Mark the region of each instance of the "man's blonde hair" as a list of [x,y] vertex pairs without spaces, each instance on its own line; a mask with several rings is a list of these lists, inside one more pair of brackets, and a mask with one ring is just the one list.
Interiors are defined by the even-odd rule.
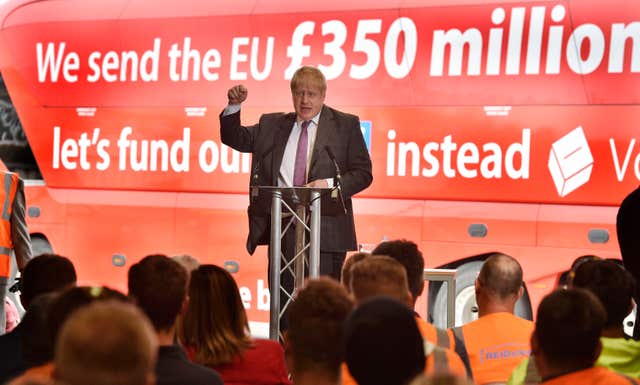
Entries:
[[63,326],[56,343],[55,358],[55,378],[68,385],[113,385],[145,385],[154,379],[154,375],[158,346],[156,334],[150,322],[142,312],[133,305],[117,301],[106,301],[91,304],[74,312]]
[[351,285],[352,293],[358,303],[368,298],[382,295],[391,297],[404,303],[408,300],[409,292],[408,283],[406,271],[403,265],[397,261],[387,256],[376,255],[367,257],[360,261],[354,264],[351,270]]
[[311,66],[302,66],[295,72],[291,80],[290,85],[291,91],[292,93],[299,89],[302,85],[308,82],[317,86],[321,91],[322,95],[326,94],[327,85],[326,83],[326,79],[322,72],[318,68]]

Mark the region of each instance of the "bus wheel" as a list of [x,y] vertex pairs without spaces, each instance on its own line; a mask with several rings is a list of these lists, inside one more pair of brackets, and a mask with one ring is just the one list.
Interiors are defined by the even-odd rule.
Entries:
[[[482,266],[483,261],[473,261],[461,265],[457,268],[456,283],[455,306],[455,326],[459,326],[472,321],[478,318],[478,310],[475,297],[475,280]],[[447,289],[446,284],[442,284],[439,288],[435,296],[435,300],[431,315],[435,326],[441,328],[447,328]],[[533,319],[531,305],[528,293],[525,286],[524,295],[516,304],[515,309],[515,314],[520,317],[531,320]]]
[[32,251],[34,257],[43,254],[48,253],[52,253],[53,249],[47,239],[42,235],[34,235],[31,239]]

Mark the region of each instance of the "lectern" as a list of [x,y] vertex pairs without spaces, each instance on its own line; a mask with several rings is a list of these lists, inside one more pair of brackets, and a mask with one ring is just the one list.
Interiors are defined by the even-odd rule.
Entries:
[[[269,257],[271,268],[269,279],[270,283],[270,315],[269,338],[275,340],[279,337],[280,322],[296,291],[304,285],[306,268],[310,277],[315,278],[319,276],[320,257],[320,239],[321,215],[335,215],[345,212],[340,200],[331,195],[335,188],[285,187],[260,186],[252,190],[252,195],[260,202],[260,206],[265,207],[270,204],[270,253]],[[295,231],[295,252],[291,260],[287,260],[282,253],[281,243],[283,235],[288,231]],[[281,274],[291,274],[294,279],[293,291],[281,290]]]

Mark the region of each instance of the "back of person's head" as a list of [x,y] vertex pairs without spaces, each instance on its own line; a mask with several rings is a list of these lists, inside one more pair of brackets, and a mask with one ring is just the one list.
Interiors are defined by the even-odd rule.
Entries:
[[157,331],[168,330],[172,328],[185,302],[187,286],[187,271],[177,262],[164,255],[151,255],[144,258],[129,269],[128,276],[128,283],[129,295],[135,299],[137,304],[149,318]]
[[106,301],[91,304],[75,312],[64,324],[56,344],[55,359],[55,377],[68,385],[114,385],[140,385],[153,384],[155,380],[154,373],[158,346],[155,333],[151,324],[141,311],[133,305],[117,301]]
[[391,297],[409,305],[411,304],[410,295],[407,282],[406,271],[402,265],[397,261],[387,256],[375,255],[363,260],[355,264],[351,271],[351,283],[352,293],[358,303],[369,298],[382,295]]
[[175,255],[170,258],[177,262],[182,266],[183,266],[188,273],[189,274],[194,270],[195,270],[199,267],[201,263],[200,264],[199,260],[192,256],[187,254],[183,254],[179,255]]
[[388,297],[376,297],[362,303],[355,309],[347,320],[345,329],[346,363],[351,374],[359,385],[373,385],[406,384],[424,370],[426,362],[423,340],[416,323],[413,312],[404,304]]
[[481,288],[487,293],[501,300],[509,298],[518,297],[523,283],[523,274],[522,269],[517,260],[510,256],[500,253],[494,253],[483,264],[478,276],[477,281]]
[[394,240],[392,241],[386,241],[381,243],[372,251],[372,255],[386,255],[396,260],[402,264],[406,270],[409,287],[411,293],[413,297],[414,301],[421,295],[424,288],[424,261],[422,253],[414,242],[406,240]]
[[291,369],[295,379],[297,375],[304,373],[312,373],[324,376],[334,382],[338,380],[340,375],[340,366],[344,359],[344,348],[343,343],[344,323],[354,306],[353,301],[344,287],[332,279],[326,278],[322,278],[308,281],[305,287],[299,291],[289,310],[289,328],[286,335],[287,347],[286,352],[293,362]]
[[55,347],[55,343],[58,339],[61,330],[65,322],[78,310],[95,302],[114,301],[118,301],[127,303],[131,300],[121,292],[106,287],[94,286],[83,286],[81,287],[72,287],[58,293],[51,303],[48,308],[47,323],[47,330],[50,349],[48,353],[50,361],[53,357]]
[[594,294],[587,290],[576,288],[571,288],[566,290],[556,290],[545,297],[539,305],[535,325],[535,329],[532,340],[533,353],[538,360],[538,350],[543,353],[546,360],[553,365],[569,369],[574,368],[583,368],[592,366],[598,356],[600,347],[599,337],[606,322],[606,312],[603,306]]
[[58,292],[50,292],[38,296],[31,301],[28,311],[21,322],[21,331],[20,336],[23,358],[29,367],[34,366],[39,366],[51,361],[53,354],[53,341],[50,340],[48,317],[51,305],[58,297]]
[[566,288],[570,286],[575,275],[575,270],[582,264],[589,261],[594,260],[600,260],[599,256],[588,254],[586,255],[582,255],[578,257],[573,261],[569,270],[562,273],[559,278],[557,286],[562,288]]
[[631,310],[633,293],[635,293],[635,281],[629,272],[615,262],[607,260],[593,260],[581,264],[575,271],[572,281],[573,287],[587,289],[596,295],[603,305],[607,313],[607,322],[606,327],[617,327],[622,328],[624,318],[628,315]]
[[617,236],[621,254],[624,261],[640,258],[640,237],[638,233],[640,226],[640,186],[626,196],[619,207],[616,220],[616,224]]
[[72,263],[68,258],[54,254],[43,254],[33,258],[27,263],[22,272],[20,283],[21,301],[25,309],[28,309],[32,300],[39,295],[75,285],[77,278],[75,269]]
[[183,344],[195,349],[195,362],[213,367],[232,361],[236,355],[240,354],[252,344],[249,333],[247,316],[240,296],[238,287],[231,274],[221,267],[213,265],[202,265],[192,272],[189,287],[189,305],[178,330],[179,338]]
[[351,255],[346,259],[342,267],[341,272],[341,282],[348,292],[352,291],[351,290],[351,272],[354,264],[361,261],[371,255],[366,252],[359,252]]

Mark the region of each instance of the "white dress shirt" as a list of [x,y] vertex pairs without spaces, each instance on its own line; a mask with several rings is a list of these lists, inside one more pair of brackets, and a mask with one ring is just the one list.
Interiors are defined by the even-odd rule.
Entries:
[[[301,129],[302,120],[296,120],[286,143],[281,165],[278,176],[278,187],[288,187],[293,186],[293,179],[296,155]],[[311,119],[307,128],[308,132],[307,163],[306,172],[307,174],[305,179],[308,183],[308,176],[312,154],[317,134],[320,112]],[[223,117],[237,112],[241,109],[241,104],[229,104],[223,112]],[[329,187],[333,187],[333,179],[326,179]]]

